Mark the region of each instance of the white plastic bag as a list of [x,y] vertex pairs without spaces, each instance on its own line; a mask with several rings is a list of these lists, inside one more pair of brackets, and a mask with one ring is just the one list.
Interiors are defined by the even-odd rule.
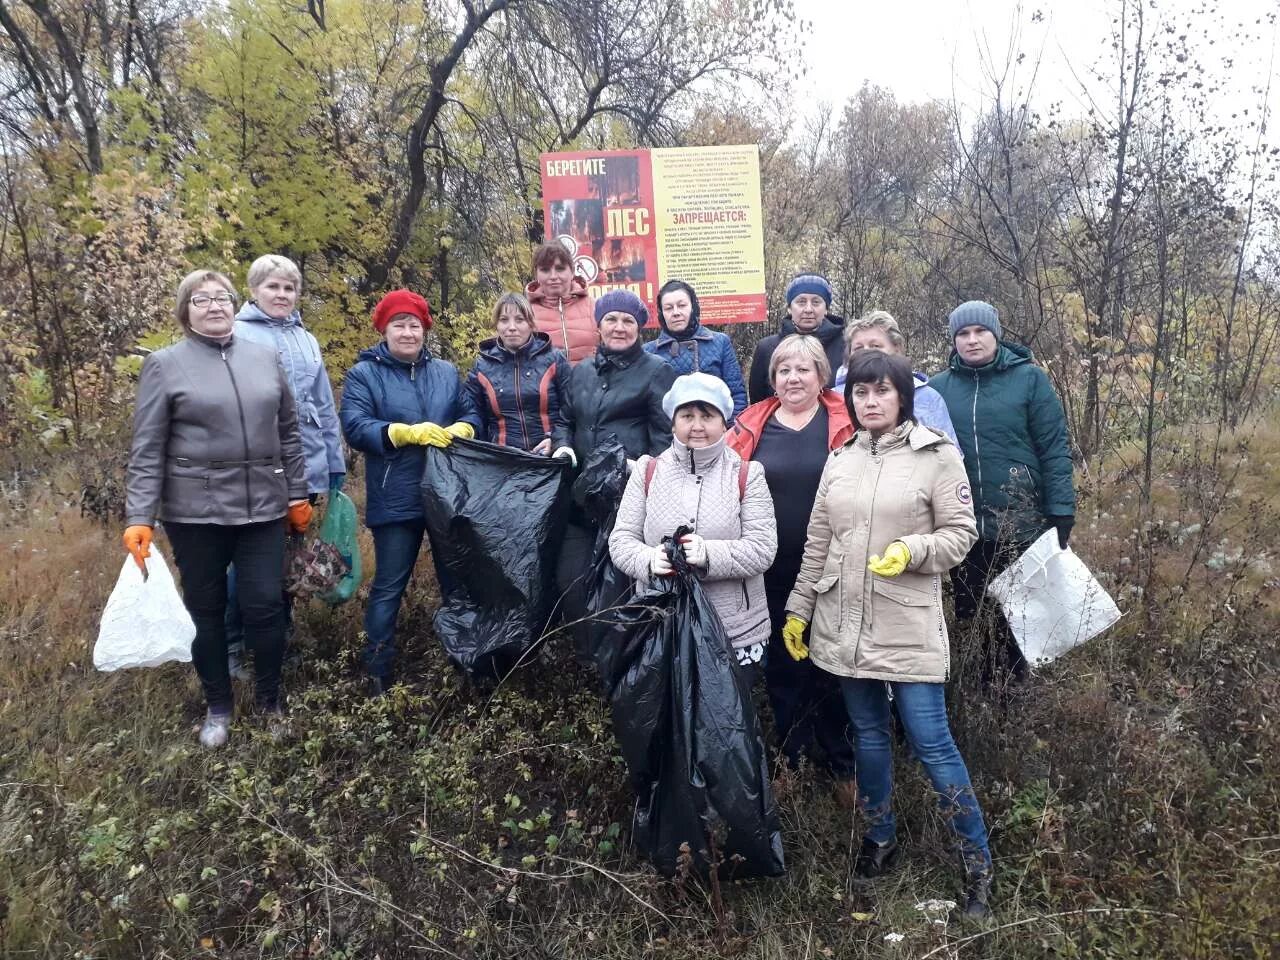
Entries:
[[113,671],[124,668],[157,666],[170,661],[189,662],[196,628],[180,597],[173,578],[159,550],[153,544],[147,564],[148,576],[144,581],[142,573],[131,556],[126,558],[116,584],[105,606],[93,655],[94,666],[101,671]]
[[1032,666],[1048,662],[1099,634],[1119,620],[1120,612],[1110,596],[1073,551],[1059,547],[1057,530],[1051,528],[1032,544],[1022,556],[988,585],[987,592],[999,601],[1022,654]]

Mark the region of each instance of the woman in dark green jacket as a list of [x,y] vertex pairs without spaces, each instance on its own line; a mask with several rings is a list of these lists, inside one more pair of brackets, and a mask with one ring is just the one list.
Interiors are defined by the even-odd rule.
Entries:
[[[948,369],[931,377],[928,384],[944,397],[964,456],[980,538],[954,573],[957,617],[971,620],[978,611],[989,579],[1000,573],[1049,527],[1056,528],[1060,547],[1066,548],[1074,521],[1075,497],[1066,421],[1062,405],[1044,370],[1037,366],[1029,348],[1001,341],[1002,330],[996,309],[984,301],[967,301],[950,313],[949,328],[953,343]],[[1027,666],[1002,618],[996,618],[992,629],[984,631],[983,682],[988,685],[1006,670],[1021,678]]]

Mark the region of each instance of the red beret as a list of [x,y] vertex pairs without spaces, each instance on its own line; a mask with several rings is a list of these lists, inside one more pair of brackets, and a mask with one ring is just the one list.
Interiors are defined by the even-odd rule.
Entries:
[[400,314],[408,314],[418,317],[426,328],[430,328],[433,322],[427,301],[417,293],[404,289],[397,289],[386,294],[378,303],[374,309],[372,317],[373,327],[382,334],[391,319]]

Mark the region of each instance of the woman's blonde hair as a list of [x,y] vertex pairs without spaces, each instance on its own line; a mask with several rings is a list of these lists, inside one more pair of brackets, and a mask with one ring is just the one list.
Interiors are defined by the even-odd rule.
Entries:
[[280,274],[292,282],[300,290],[302,279],[299,267],[290,259],[281,255],[269,254],[257,258],[249,267],[246,281],[251,292],[273,274]]
[[774,351],[769,364],[769,382],[772,387],[775,383],[777,370],[782,361],[794,357],[800,357],[812,361],[824,387],[831,381],[831,367],[822,343],[814,336],[803,334],[792,334],[782,339]]
[[905,350],[905,338],[896,319],[888,312],[884,310],[874,310],[861,317],[853,320],[847,324],[844,332],[845,354],[846,362],[851,354],[851,345],[854,335],[859,332],[870,329],[882,329],[899,353]]
[[184,331],[190,329],[189,314],[189,301],[194,290],[203,283],[210,281],[217,282],[231,294],[234,304],[238,297],[236,289],[229,278],[220,272],[206,269],[199,269],[188,274],[179,284],[176,294],[175,318]]
[[530,304],[526,297],[518,293],[508,292],[500,296],[494,304],[491,320],[495,328],[506,307],[511,306],[532,326],[534,322],[534,315]]

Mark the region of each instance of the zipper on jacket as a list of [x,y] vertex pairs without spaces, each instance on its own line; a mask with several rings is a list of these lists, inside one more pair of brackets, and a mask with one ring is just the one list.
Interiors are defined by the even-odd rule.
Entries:
[[381,487],[384,488],[386,484],[392,464],[389,458],[384,471],[383,477],[381,483]]
[[750,598],[747,586],[746,579],[740,581],[745,608],[749,610],[751,606]]
[[250,451],[243,405],[234,374],[227,358],[225,345],[220,348],[220,354],[229,377],[235,396],[242,433],[245,462],[243,466],[246,502],[246,516],[251,523],[253,517],[249,469]]
[[[978,489],[971,492],[976,505],[983,497],[983,488],[982,471],[978,436],[976,411],[980,381],[979,374],[975,370],[974,375],[975,384],[971,412],[971,421],[974,445],[974,453],[977,469]],[[980,535],[983,521],[979,518],[978,522]]]
[[558,298],[558,310],[564,348],[566,355],[569,350],[569,344],[564,307],[564,297]]
[[517,410],[524,442],[523,449],[527,451],[531,448],[528,442],[529,438],[523,407],[522,397],[521,373],[518,355],[514,355],[514,388]]

